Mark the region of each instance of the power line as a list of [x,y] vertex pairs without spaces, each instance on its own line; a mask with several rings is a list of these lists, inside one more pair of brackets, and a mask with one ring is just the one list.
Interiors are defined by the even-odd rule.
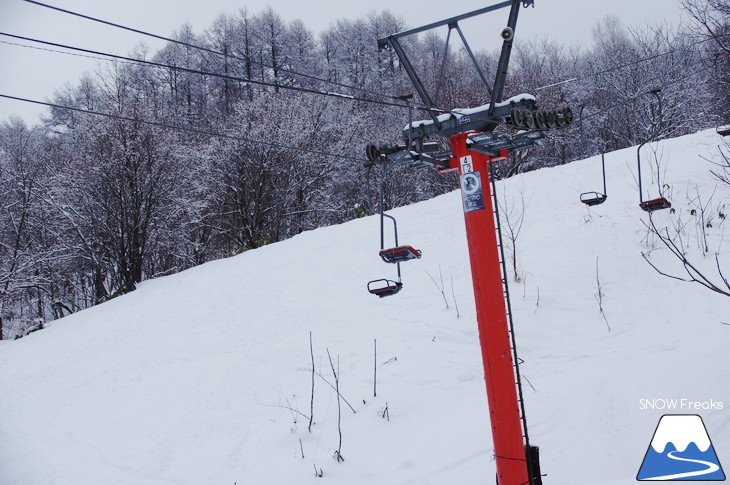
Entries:
[[261,85],[278,89],[286,89],[306,93],[351,100],[403,108],[407,108],[409,105],[386,101],[363,98],[337,93],[283,84],[279,84],[263,81],[239,77],[166,64],[142,59],[137,59],[124,56],[51,42],[8,33],[0,32],[0,36],[4,36],[16,39],[85,53],[134,63],[147,65],[160,68],[176,70],[196,74],[215,77],[232,80],[239,82]]
[[240,57],[232,54],[220,52],[210,48],[178,40],[115,23],[68,10],[33,0],[23,0],[29,3],[44,7],[88,20],[150,37],[172,43],[206,52],[220,56],[228,57],[271,69],[276,69],[279,71],[333,85],[362,92],[363,93],[390,99],[395,100],[400,99],[396,96],[388,95],[322,78],[309,74],[299,72],[284,68],[277,68],[262,62],[254,60],[249,57]]
[[124,121],[143,124],[193,133],[202,135],[234,140],[284,149],[304,152],[326,157],[339,158],[343,158],[360,162],[367,162],[367,159],[352,156],[290,146],[272,142],[225,134],[212,131],[190,128],[176,125],[172,125],[160,122],[145,120],[96,111],[87,110],[79,108],[7,95],[0,93],[0,98],[3,98],[81,113],[90,115],[94,115]]

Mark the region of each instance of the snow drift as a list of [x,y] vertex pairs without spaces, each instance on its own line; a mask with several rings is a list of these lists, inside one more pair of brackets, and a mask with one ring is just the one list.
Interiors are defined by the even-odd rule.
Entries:
[[[0,484],[274,484],[297,483],[363,484],[491,484],[495,475],[460,197],[457,192],[397,210],[401,242],[423,249],[423,259],[402,264],[404,289],[395,297],[380,299],[365,292],[367,280],[395,276],[395,269],[378,258],[378,219],[370,217],[306,233],[292,239],[142,284],[137,291],[52,323],[47,329],[16,341],[0,342]],[[520,282],[510,281],[531,441],[540,447],[544,484],[624,484],[633,482],[662,411],[640,409],[640,399],[677,398],[728,403],[724,409],[701,411],[721,463],[730,463],[730,359],[728,355],[730,299],[694,285],[662,277],[642,259],[642,251],[659,267],[676,272],[675,262],[646,231],[647,215],[638,208],[635,148],[606,154],[608,201],[587,211],[578,194],[601,187],[600,156],[498,182],[498,192],[506,214],[526,202],[523,228],[516,244]],[[689,242],[697,238],[689,205],[696,192],[717,205],[728,200],[728,187],[717,187],[709,173],[721,139],[710,131],[650,145],[642,154],[648,161],[655,152],[661,161],[659,178],[686,227]],[[727,244],[720,246],[723,226],[716,218],[707,257],[693,252],[712,270],[715,250],[729,266]],[[332,458],[339,445],[338,406],[328,351],[339,374],[343,463]],[[313,343],[315,380],[312,430],[308,431],[311,391],[310,331]],[[657,171],[650,185],[646,167],[644,187],[656,194]],[[658,224],[672,214],[655,214]]]

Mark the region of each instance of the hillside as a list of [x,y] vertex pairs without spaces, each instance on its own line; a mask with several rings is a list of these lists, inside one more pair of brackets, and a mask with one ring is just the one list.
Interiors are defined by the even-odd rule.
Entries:
[[[137,291],[52,323],[49,328],[16,341],[0,341],[0,483],[7,485],[157,484],[490,484],[495,476],[460,197],[456,192],[391,212],[398,218],[401,241],[423,250],[423,258],[403,265],[403,292],[381,300],[364,291],[368,280],[395,276],[395,269],[377,258],[379,219],[370,217],[301,234],[288,240],[142,284]],[[728,355],[730,299],[699,287],[660,276],[640,256],[651,248],[652,262],[668,270],[677,266],[647,237],[635,182],[636,148],[606,154],[608,201],[588,211],[579,201],[580,193],[601,188],[600,156],[519,176],[497,184],[507,212],[525,199],[524,226],[516,244],[521,282],[510,282],[531,439],[540,449],[544,484],[632,484],[661,415],[672,411],[642,408],[642,398],[724,402],[724,409],[675,410],[702,416],[721,463],[730,464],[730,359]],[[662,142],[658,147],[674,206],[687,222],[695,190],[716,204],[730,198],[728,187],[717,187],[709,173],[721,139],[709,131]],[[335,393],[323,378],[334,384],[327,351],[339,367],[340,391],[357,413],[341,402],[342,464],[332,456],[338,445],[338,404]],[[710,234],[710,255],[700,261],[711,270],[724,225],[717,220]],[[307,429],[310,410],[311,374],[310,331],[315,366],[314,427]],[[377,339],[377,397],[373,397],[373,339]],[[442,273],[448,309],[432,278]],[[726,240],[719,258],[730,268],[730,254]],[[597,258],[604,316],[597,304]],[[698,234],[691,222],[686,231],[693,248]],[[658,224],[670,214],[655,214]]]

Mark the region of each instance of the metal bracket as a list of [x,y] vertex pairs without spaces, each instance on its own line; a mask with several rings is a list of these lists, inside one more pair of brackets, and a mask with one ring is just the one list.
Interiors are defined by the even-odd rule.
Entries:
[[535,99],[532,95],[522,94],[509,99],[503,103],[499,103],[489,114],[492,105],[485,105],[477,108],[458,110],[438,116],[439,126],[428,120],[414,122],[404,128],[403,137],[407,140],[409,134],[413,139],[424,138],[434,135],[450,137],[456,134],[471,131],[493,131],[505,119],[509,117],[513,109],[525,110],[531,112],[537,109]]
[[[378,49],[393,48],[412,83],[422,102],[428,110],[429,114],[434,125],[440,130],[441,122],[437,114],[438,110],[434,102],[429,93],[399,42],[400,38],[423,32],[446,25],[449,29],[446,45],[447,50],[452,28],[456,29],[468,54],[492,100],[492,104],[501,101],[501,88],[499,92],[499,97],[495,97],[496,91],[496,83],[494,91],[490,86],[483,71],[458,25],[459,21],[506,7],[511,7],[509,24],[513,30],[517,19],[516,11],[520,3],[527,4],[532,4],[535,0],[508,0],[497,4],[420,27],[397,33],[378,39]],[[499,67],[504,73],[500,79],[499,69],[496,82],[504,82],[509,55],[505,56],[503,47],[503,53],[500,59]],[[446,60],[444,55],[444,63],[441,68],[437,91],[439,95]],[[490,129],[494,129],[495,125]]]
[[548,135],[542,131],[520,132],[514,136],[500,135],[490,132],[476,133],[468,136],[467,141],[467,146],[470,151],[475,151],[493,157],[499,157],[501,150],[515,150],[526,149],[537,145]]

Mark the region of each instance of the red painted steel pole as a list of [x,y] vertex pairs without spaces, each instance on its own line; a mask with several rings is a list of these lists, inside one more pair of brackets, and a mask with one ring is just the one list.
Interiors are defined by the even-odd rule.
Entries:
[[482,353],[496,463],[498,485],[523,485],[529,483],[525,446],[522,430],[503,286],[502,275],[488,172],[488,163],[493,159],[480,153],[468,151],[466,143],[468,132],[451,137],[452,155],[452,168],[459,168],[465,215],[466,230],[473,282],[480,342]]

